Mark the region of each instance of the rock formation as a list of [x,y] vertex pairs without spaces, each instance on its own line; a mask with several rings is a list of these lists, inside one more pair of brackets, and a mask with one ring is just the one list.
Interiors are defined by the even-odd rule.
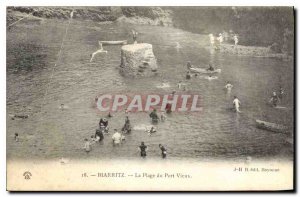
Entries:
[[156,59],[153,53],[152,45],[147,43],[140,43],[138,44],[134,44],[126,45],[122,46],[121,53],[121,73],[126,76],[134,76],[132,77],[139,76],[152,76],[156,74],[158,68]]

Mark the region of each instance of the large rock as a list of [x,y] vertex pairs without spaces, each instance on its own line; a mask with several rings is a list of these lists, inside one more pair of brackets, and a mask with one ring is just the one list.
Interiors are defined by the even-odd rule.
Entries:
[[152,46],[151,44],[144,43],[140,43],[138,44],[134,44],[126,45],[122,46],[121,53],[121,72],[126,76],[152,76],[156,74],[158,68],[156,59],[153,53]]

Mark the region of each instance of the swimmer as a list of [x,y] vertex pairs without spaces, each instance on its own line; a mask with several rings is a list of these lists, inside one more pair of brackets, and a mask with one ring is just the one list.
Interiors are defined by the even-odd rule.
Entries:
[[166,149],[163,145],[159,144],[159,149],[160,147],[161,151],[162,158],[166,158],[167,154],[167,150]]
[[238,38],[237,34],[236,33],[233,37],[234,42],[235,46],[237,46],[239,41]]
[[109,132],[108,121],[106,118],[101,118],[99,122],[99,128],[103,130],[104,132],[108,133]]
[[213,34],[209,34],[209,37],[211,46],[214,46],[215,42],[215,38]]
[[220,44],[222,44],[224,40],[222,33],[219,33],[219,37],[216,39],[218,40]]
[[115,132],[112,137],[113,145],[119,145],[120,144],[122,140],[122,136],[120,132],[117,131],[117,129],[114,130]]
[[179,81],[177,85],[178,89],[180,90],[182,86],[182,81]]
[[87,138],[84,139],[85,143],[83,148],[87,154],[91,151],[91,145]]
[[240,113],[241,111],[240,112],[239,108],[241,104],[238,98],[236,97],[238,96],[234,96],[233,105],[235,109],[235,111]]
[[61,104],[59,108],[63,111],[65,108],[64,104]]
[[225,86],[225,90],[226,88],[227,92],[230,92],[232,90],[233,86],[228,80]]
[[189,79],[187,80],[191,79],[190,71],[187,71],[186,75],[186,79]]
[[159,117],[157,113],[157,111],[158,110],[154,109],[153,110],[149,115],[149,116],[152,120],[153,123],[158,123],[159,119]]
[[156,130],[153,126],[152,126],[150,130],[147,130],[147,131],[149,135],[149,136],[157,131]]
[[190,61],[188,61],[186,67],[187,65],[187,68],[188,70],[192,68],[194,66],[192,66]]
[[278,96],[281,101],[283,98],[284,93],[284,89],[280,86],[279,91],[279,96]]
[[125,114],[128,115],[129,113],[129,111],[126,107],[125,112]]
[[204,78],[207,79],[210,81],[210,80],[219,79],[217,78],[219,77],[210,75]]
[[179,42],[176,42],[176,46],[175,47],[177,50],[181,48],[182,48]]
[[109,112],[107,116],[109,118],[113,117],[113,115]]
[[96,132],[94,138],[95,136],[95,141],[98,142],[102,141],[104,138],[103,131],[100,129],[96,129]]
[[97,142],[97,138],[96,140],[95,135],[91,135],[90,141],[90,145],[91,145]]
[[166,116],[164,111],[162,111],[161,114],[161,121],[165,121],[166,120]]
[[19,134],[17,133],[16,132],[14,138],[17,143],[19,140]]
[[101,42],[99,40],[99,48],[96,52],[92,53],[90,61],[91,63],[93,60],[95,55],[99,53],[106,53],[107,55],[107,51],[104,50]]
[[272,105],[274,107],[276,107],[280,99],[279,98],[276,92],[274,91],[272,96],[271,97],[269,101]]
[[145,158],[147,155],[147,146],[143,143],[145,142],[141,142],[141,145],[139,147],[141,157]]
[[125,123],[122,129],[122,132],[125,133],[130,133],[132,128],[131,125],[130,121],[128,116],[126,116],[125,121]]
[[209,68],[208,66],[207,71],[214,71],[216,69],[210,64],[208,64]]

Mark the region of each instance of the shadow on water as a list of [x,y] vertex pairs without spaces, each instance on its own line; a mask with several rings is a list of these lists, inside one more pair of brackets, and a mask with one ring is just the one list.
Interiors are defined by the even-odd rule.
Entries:
[[45,68],[47,63],[49,52],[46,47],[40,44],[36,43],[8,43],[7,50],[7,66],[8,72],[13,72],[15,73],[19,71],[30,71],[37,70]]

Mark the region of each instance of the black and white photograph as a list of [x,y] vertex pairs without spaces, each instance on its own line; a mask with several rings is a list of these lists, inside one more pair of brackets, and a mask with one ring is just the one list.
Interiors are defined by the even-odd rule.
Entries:
[[253,191],[294,190],[294,177],[295,87],[295,7],[281,6],[6,6],[6,134],[7,190],[12,191]]

